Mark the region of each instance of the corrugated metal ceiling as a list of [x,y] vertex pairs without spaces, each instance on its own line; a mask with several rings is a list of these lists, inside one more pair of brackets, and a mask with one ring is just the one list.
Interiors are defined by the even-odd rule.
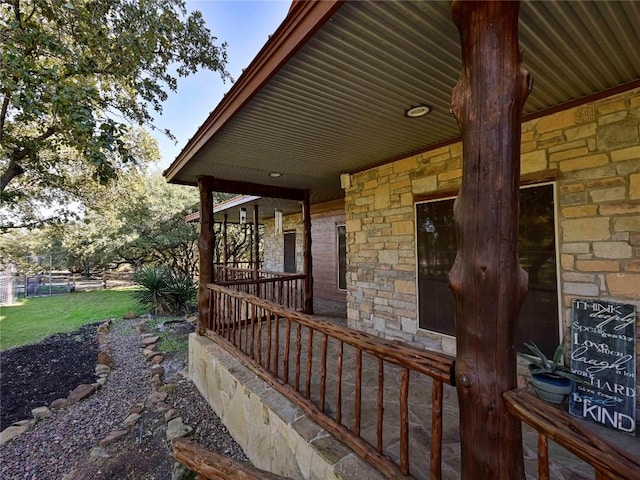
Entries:
[[[340,173],[361,169],[459,137],[456,121],[449,112],[450,96],[460,72],[460,50],[458,33],[451,19],[450,2],[386,2],[347,2],[229,123],[210,140],[173,179],[177,181],[196,184],[197,175],[212,175],[220,178],[311,189],[313,203],[343,196],[338,182]],[[525,115],[639,79],[640,73],[640,2],[523,2],[520,13],[520,40],[526,66],[534,79],[534,88],[525,106]],[[404,117],[405,108],[425,102],[434,109],[430,115],[416,120]],[[271,171],[283,172],[280,178],[268,177]]]

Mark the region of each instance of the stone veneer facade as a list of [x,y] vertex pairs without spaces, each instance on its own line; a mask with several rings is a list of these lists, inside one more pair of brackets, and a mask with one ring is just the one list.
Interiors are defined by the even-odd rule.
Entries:
[[[284,263],[284,237],[283,233],[275,234],[274,218],[264,220],[264,248],[263,261],[265,269],[271,271],[282,271]],[[297,273],[303,273],[303,243],[304,237],[303,233],[302,214],[298,214],[284,216],[282,222],[282,232],[296,232],[296,269]]]
[[297,480],[330,480],[353,479],[384,480],[384,476],[316,423],[298,407],[247,368],[231,354],[205,337],[192,333],[189,340],[189,377],[255,466],[273,473]]
[[[523,123],[522,129],[521,173],[525,176],[556,174],[557,195],[556,214],[563,333],[570,332],[571,302],[575,297],[634,304],[640,314],[640,88]],[[416,244],[414,203],[417,197],[453,191],[460,185],[462,174],[462,145],[456,143],[355,174],[345,199],[347,238],[348,326],[391,338],[396,338],[455,355],[455,339],[419,329],[417,314]]]

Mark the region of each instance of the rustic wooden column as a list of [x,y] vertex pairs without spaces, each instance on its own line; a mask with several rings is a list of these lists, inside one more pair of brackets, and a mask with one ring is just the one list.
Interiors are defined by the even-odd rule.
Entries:
[[309,190],[305,190],[304,194],[304,198],[302,203],[303,207],[303,272],[305,275],[305,297],[304,312],[310,315],[313,315],[313,282],[312,259],[311,246],[312,248],[311,223],[310,198]]
[[255,260],[254,267],[254,278],[258,280],[259,276],[258,271],[260,266],[259,247],[259,217],[258,219],[259,211],[259,207],[256,203],[253,208],[253,220],[254,250],[255,248],[254,255]]
[[206,178],[199,178],[198,183],[200,194],[200,232],[198,241],[199,257],[199,275],[198,308],[197,333],[200,335],[204,335],[209,315],[209,292],[205,285],[213,282],[214,240],[213,193]]
[[507,413],[502,393],[516,387],[516,353],[514,347],[514,334],[520,307],[527,291],[527,274],[519,265],[518,236],[521,112],[530,88],[530,78],[522,64],[518,41],[518,2],[476,2],[456,1],[453,6],[453,17],[461,36],[462,72],[452,96],[452,110],[461,129],[463,144],[463,175],[460,193],[453,206],[458,248],[455,262],[449,277],[455,300],[457,349],[455,372],[460,409],[461,471],[463,479],[524,479],[520,422]]
[[225,213],[223,219],[223,276],[223,280],[226,281],[228,277],[227,267],[228,265],[228,242],[227,235],[228,215],[229,214]]

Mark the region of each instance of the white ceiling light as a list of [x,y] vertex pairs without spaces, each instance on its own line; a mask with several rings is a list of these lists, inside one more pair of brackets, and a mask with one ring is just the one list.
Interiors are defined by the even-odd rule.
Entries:
[[426,115],[431,112],[431,107],[424,104],[413,106],[405,111],[405,115],[410,118],[416,118],[421,117]]

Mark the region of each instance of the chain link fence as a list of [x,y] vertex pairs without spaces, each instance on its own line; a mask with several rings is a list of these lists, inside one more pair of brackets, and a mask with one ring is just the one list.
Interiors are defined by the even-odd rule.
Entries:
[[61,271],[52,271],[41,273],[24,274],[16,273],[13,267],[0,268],[0,304],[10,305],[20,298],[68,293],[75,291],[110,288],[133,285],[132,272],[97,272],[87,276],[83,276],[69,272]]

